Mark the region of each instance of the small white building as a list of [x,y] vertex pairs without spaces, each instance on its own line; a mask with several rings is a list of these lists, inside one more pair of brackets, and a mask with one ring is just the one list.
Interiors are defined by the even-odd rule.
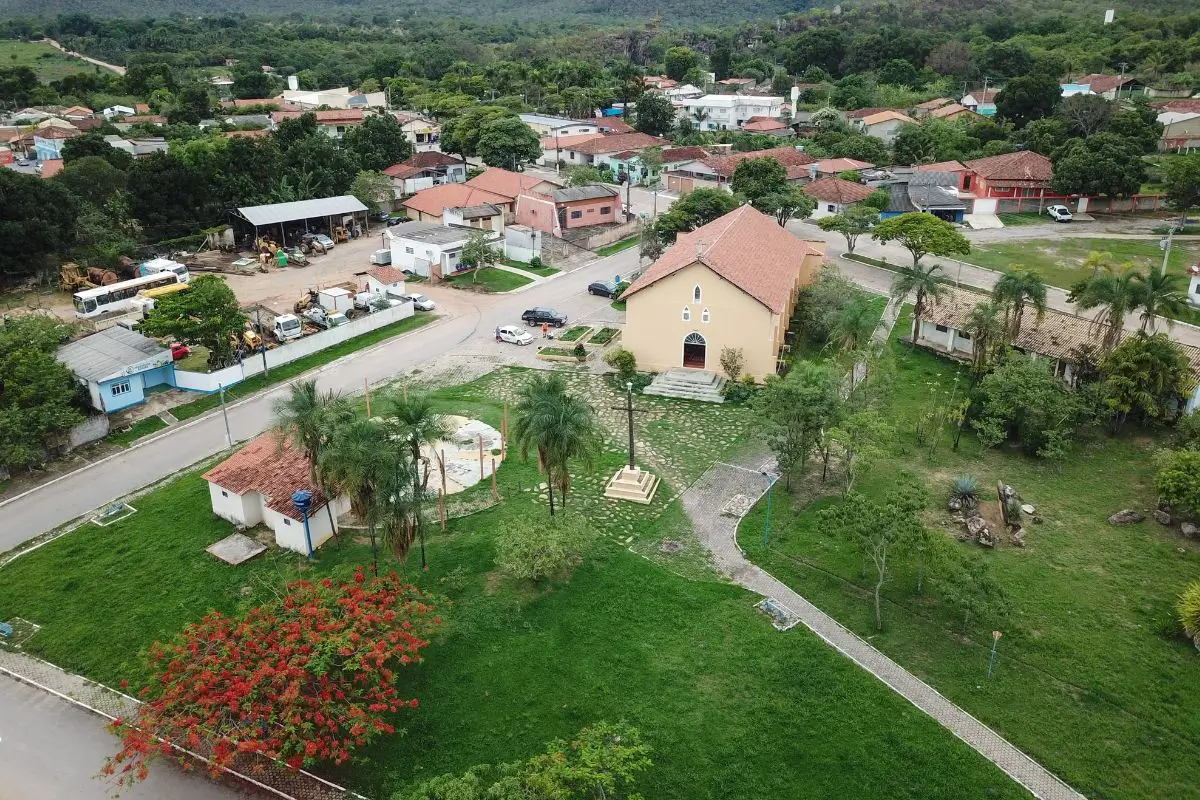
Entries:
[[802,191],[817,201],[817,205],[812,214],[813,219],[843,214],[850,206],[866,199],[874,193],[875,189],[862,184],[844,180],[837,177],[822,177],[803,186]]
[[118,104],[106,108],[101,111],[106,120],[111,120],[117,117],[126,116],[131,116],[136,114],[136,110],[128,106]]
[[359,286],[361,291],[383,294],[386,298],[398,298],[406,293],[406,276],[402,270],[393,266],[380,265],[359,274],[360,279]]
[[[427,278],[444,278],[460,270],[460,259],[462,250],[476,229],[443,226],[428,222],[409,222],[386,229],[391,242],[392,269],[409,272]],[[499,235],[489,230],[484,231],[498,240]]]
[[958,103],[972,111],[988,117],[994,116],[997,110],[995,99],[1000,89],[993,88],[989,89],[973,91],[963,96]]
[[[328,540],[338,529],[338,517],[349,510],[349,500],[343,496],[335,497],[328,512],[325,497],[312,481],[310,460],[275,433],[262,435],[203,476],[208,483],[213,512],[237,526],[247,528],[262,524],[273,530],[278,547],[306,554]],[[293,504],[292,495],[299,490],[312,491],[307,534],[303,515]]]
[[916,124],[916,120],[898,111],[892,110],[885,110],[858,118],[854,118],[852,124],[861,132],[890,144],[894,139],[902,126],[908,124]]
[[736,130],[753,117],[764,117],[779,118],[782,114],[785,98],[777,96],[732,95],[711,94],[695,98],[682,99],[680,116],[690,120],[698,128],[705,131],[722,130]]
[[584,121],[533,113],[524,113],[517,116],[541,137],[558,135],[559,137],[599,133],[600,129],[597,120]]

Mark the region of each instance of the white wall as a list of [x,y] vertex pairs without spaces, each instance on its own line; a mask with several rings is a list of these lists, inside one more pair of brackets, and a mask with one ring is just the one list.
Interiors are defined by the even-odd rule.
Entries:
[[[307,545],[304,522],[291,519],[269,508],[264,508],[263,512],[264,522],[275,532],[276,544],[280,547],[307,555]],[[316,509],[309,516],[309,535],[314,551],[334,535],[337,524],[337,518],[349,510],[349,501],[342,496],[334,501],[333,508],[334,526],[330,525],[329,516],[324,507]]]
[[[822,200],[817,200],[817,206],[811,216],[812,219],[818,219],[829,216],[833,216],[841,214],[845,212],[846,206]],[[829,210],[831,206],[833,210]]]
[[237,495],[230,491],[223,489],[213,482],[209,482],[210,501],[214,513],[224,519],[238,526],[250,527],[262,523],[262,497],[256,492],[248,492],[242,496]]

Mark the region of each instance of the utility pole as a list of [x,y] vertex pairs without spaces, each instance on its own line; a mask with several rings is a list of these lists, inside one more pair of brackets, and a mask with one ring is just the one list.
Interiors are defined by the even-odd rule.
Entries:
[[225,393],[223,384],[219,384],[220,401],[225,427],[227,447],[232,446],[233,442],[225,402]]
[[265,338],[261,323],[261,306],[256,306],[255,311],[257,331],[259,338],[259,350],[262,356],[263,368],[264,377],[269,377],[268,366],[266,356]]
[[1123,61],[1118,63],[1120,81],[1116,89],[1116,99],[1119,99],[1120,95],[1121,84],[1123,84],[1124,73],[1128,68],[1130,66],[1128,62]]
[[1161,267],[1160,274],[1165,275],[1167,271],[1169,259],[1173,243],[1173,236],[1177,229],[1175,225],[1169,227],[1166,238],[1160,240],[1160,247],[1164,252],[1163,261]]

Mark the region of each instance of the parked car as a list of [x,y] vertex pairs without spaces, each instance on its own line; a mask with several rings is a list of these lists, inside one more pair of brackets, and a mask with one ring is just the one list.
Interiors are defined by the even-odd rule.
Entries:
[[318,233],[306,232],[303,236],[310,237],[320,243],[327,251],[331,249],[335,246],[334,240],[324,233]]
[[178,361],[187,358],[190,354],[190,348],[187,346],[179,342],[172,342],[170,345],[171,354],[174,361]]
[[1069,222],[1073,220],[1073,216],[1066,206],[1060,205],[1051,205],[1046,208],[1046,212],[1057,222]]
[[522,346],[531,344],[534,341],[532,336],[525,329],[515,325],[504,325],[497,328],[496,338],[498,342],[506,342]]
[[404,300],[413,302],[415,309],[422,311],[431,311],[436,309],[436,303],[424,295],[417,293],[411,293],[403,295]]
[[539,326],[545,324],[558,328],[564,327],[567,322],[567,316],[552,309],[536,307],[531,309],[526,310],[521,316],[522,321],[531,327]]
[[398,225],[410,221],[406,216],[400,216],[398,217],[389,217],[387,220],[387,226],[390,227]]
[[16,161],[16,166],[26,167],[30,166],[32,162],[25,158],[21,158]]
[[609,298],[613,298],[617,295],[618,291],[617,285],[613,283],[604,281],[598,281],[590,284],[587,290],[590,294]]

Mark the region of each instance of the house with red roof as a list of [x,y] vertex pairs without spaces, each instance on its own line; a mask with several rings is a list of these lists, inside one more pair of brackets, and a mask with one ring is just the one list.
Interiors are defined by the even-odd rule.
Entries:
[[880,139],[889,145],[898,133],[901,126],[916,123],[914,119],[899,111],[889,109],[859,117],[855,117],[850,120],[852,127],[865,134]]
[[1050,159],[1032,151],[1026,150],[963,162],[968,172],[962,177],[961,190],[974,196],[973,214],[995,214],[999,209],[1001,200],[1023,198],[1042,199],[1050,192],[1053,170]]
[[642,370],[661,372],[680,368],[714,371],[720,370],[720,355],[725,348],[742,349],[745,372],[759,381],[776,374],[788,327],[800,290],[813,281],[824,256],[824,243],[803,241],[749,204],[743,206],[692,232],[680,233],[675,243],[622,294],[627,313],[622,345],[634,353]]
[[[562,136],[556,144],[552,136],[543,140],[543,147],[550,143],[552,149],[545,154],[556,153],[559,161],[566,165],[578,165],[599,167],[606,156],[631,150],[638,151],[651,147],[667,147],[672,144],[669,140],[638,132],[626,133],[598,134],[584,134],[574,138],[573,143],[565,144]],[[552,157],[549,163],[555,163]]]
[[[338,531],[338,518],[350,510],[350,503],[344,495],[329,501],[314,480],[312,462],[288,441],[274,433],[267,433],[256,438],[235,454],[203,475],[208,484],[213,512],[241,529],[264,525],[273,531],[276,544],[280,547],[308,555]],[[312,492],[306,526],[304,514],[294,506],[293,495],[300,491]]]
[[817,206],[812,215],[813,219],[842,214],[852,205],[868,198],[874,193],[875,189],[860,183],[849,181],[836,177],[821,177],[803,186],[804,193],[817,200]]
[[790,127],[777,118],[761,116],[754,116],[741,125],[743,132],[781,137],[790,137],[794,133]]
[[855,159],[845,157],[826,159],[812,164],[811,169],[814,178],[836,176],[846,172],[858,171],[872,169],[875,165],[871,163]]
[[993,87],[988,89],[981,89],[967,93],[960,99],[959,103],[968,109],[986,117],[993,117],[996,113],[995,98],[1001,89]]
[[434,150],[416,153],[408,159],[383,169],[383,173],[391,179],[397,199],[443,183],[462,183],[466,181],[467,166],[463,159]]
[[786,168],[790,182],[801,183],[810,178],[810,166],[816,161],[812,156],[793,147],[778,147],[764,150],[711,155],[685,162],[666,172],[668,190],[683,195],[700,188],[727,188],[736,166],[748,158],[771,158]]
[[289,119],[297,119],[305,113],[310,113],[315,116],[318,129],[332,138],[341,139],[349,128],[362,125],[366,117],[365,110],[360,109],[335,109],[304,112],[300,110],[283,110],[272,112],[271,117],[271,122],[273,130],[283,121]]

